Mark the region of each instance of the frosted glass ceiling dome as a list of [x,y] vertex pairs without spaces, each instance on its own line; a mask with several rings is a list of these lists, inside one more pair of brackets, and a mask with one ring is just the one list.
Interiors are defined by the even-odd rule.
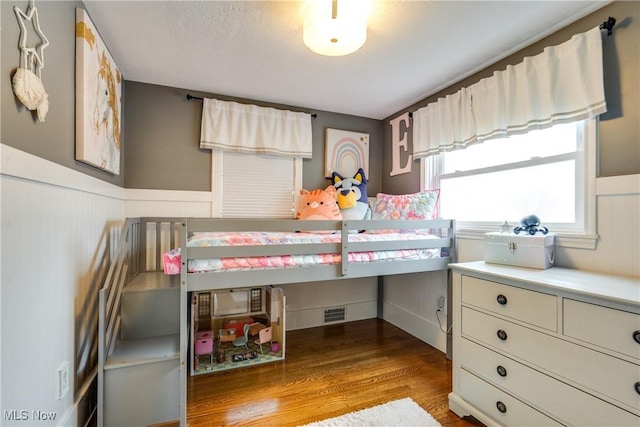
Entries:
[[308,0],[303,29],[303,40],[306,46],[312,51],[319,54],[329,56],[341,56],[355,52],[363,46],[367,38],[367,20],[371,1],[365,0]]

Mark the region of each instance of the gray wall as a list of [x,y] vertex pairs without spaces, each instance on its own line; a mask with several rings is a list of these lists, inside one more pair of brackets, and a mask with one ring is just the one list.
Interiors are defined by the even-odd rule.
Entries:
[[[49,97],[49,111],[46,117],[46,121],[42,123],[14,97],[11,84],[11,77],[20,64],[20,52],[17,45],[21,31],[12,6],[17,6],[23,11],[27,11],[29,1],[0,1],[2,37],[1,42],[1,103],[2,125],[0,139],[2,143],[111,183],[122,186],[124,181],[123,175],[115,176],[75,160],[75,7],[83,7],[83,2],[63,1],[49,2],[41,1],[37,4],[40,27],[51,44],[44,50],[45,66],[42,72],[42,80]],[[126,135],[122,142],[126,146]],[[121,163],[124,155],[121,151]]]
[[126,161],[125,166],[125,187],[147,189],[210,191],[211,171],[210,150],[202,150],[198,148],[200,129],[201,102],[188,101],[184,95],[188,92],[178,89],[127,81],[125,87],[126,102],[124,110],[125,120],[124,132],[127,137],[127,143],[124,148]]
[[370,172],[368,192],[372,197],[381,190],[382,123],[378,120],[322,111],[309,111],[296,107],[237,98],[227,96],[127,81],[125,87],[126,94],[125,117],[125,132],[128,142],[125,146],[125,187],[132,188],[209,191],[211,178],[211,150],[199,150],[200,128],[202,105],[200,101],[187,101],[186,93],[197,96],[297,111],[305,111],[318,114],[312,121],[313,147],[313,158],[303,160],[303,186],[308,189],[324,188],[331,182],[324,178],[324,134],[327,127],[369,133],[370,137]]
[[[383,187],[386,193],[416,192],[420,187],[419,161],[414,161],[411,173],[390,177],[391,165],[391,135],[390,120],[408,111],[414,111],[441,97],[454,93],[462,87],[467,87],[483,78],[490,76],[496,70],[505,69],[507,65],[521,62],[523,57],[539,54],[547,46],[560,44],[571,38],[574,34],[587,31],[607,20],[609,16],[616,18],[617,22],[611,37],[603,37],[603,47],[605,90],[608,111],[601,116],[599,139],[599,177],[636,174],[640,172],[640,2],[630,1],[612,3],[534,44],[483,70],[447,88],[404,109],[384,120],[383,175]],[[409,147],[412,146],[411,128],[409,130]]]

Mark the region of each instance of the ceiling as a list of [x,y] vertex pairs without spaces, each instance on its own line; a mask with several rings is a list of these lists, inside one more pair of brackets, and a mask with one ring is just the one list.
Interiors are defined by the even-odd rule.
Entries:
[[327,57],[310,52],[302,42],[303,1],[108,1],[85,0],[86,8],[124,76],[128,80],[300,107],[311,111],[323,110],[377,119],[383,119],[563,27],[609,3],[592,1],[420,1],[374,0],[369,20],[367,43],[355,53],[341,57]]

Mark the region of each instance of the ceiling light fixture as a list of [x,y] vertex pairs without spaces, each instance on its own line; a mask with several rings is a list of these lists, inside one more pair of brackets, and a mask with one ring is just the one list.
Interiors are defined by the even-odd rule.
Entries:
[[329,56],[340,56],[350,54],[361,48],[365,43],[367,36],[367,21],[369,10],[370,0],[308,0],[303,29],[303,40],[306,46],[312,51],[319,54]]

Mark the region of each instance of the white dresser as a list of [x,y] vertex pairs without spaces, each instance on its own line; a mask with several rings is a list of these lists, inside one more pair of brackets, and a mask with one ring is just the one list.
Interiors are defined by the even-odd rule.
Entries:
[[555,267],[547,270],[540,270],[475,262],[452,264],[453,276],[453,390],[449,397],[449,408],[460,416],[472,415],[487,425],[510,425],[640,426],[640,280]]

